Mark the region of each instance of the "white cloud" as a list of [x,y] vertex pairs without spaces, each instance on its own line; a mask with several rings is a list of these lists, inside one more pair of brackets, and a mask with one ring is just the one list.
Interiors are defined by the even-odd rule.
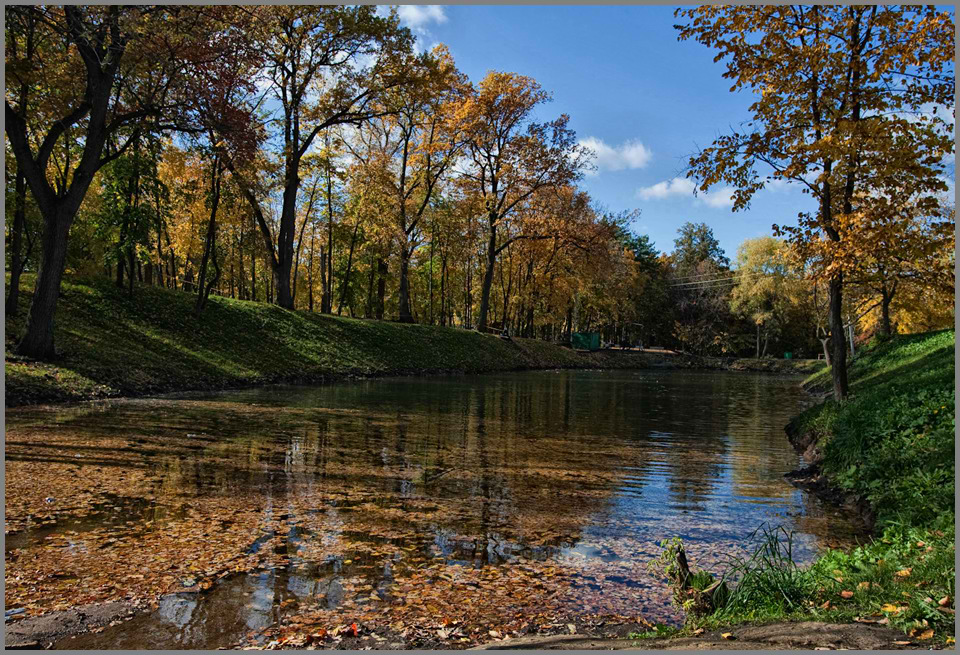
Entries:
[[637,169],[645,167],[652,157],[652,152],[636,139],[627,141],[618,146],[614,147],[607,144],[601,139],[594,137],[589,137],[581,140],[579,144],[591,150],[595,156],[594,162],[599,170],[607,170],[614,171],[628,169]]
[[731,186],[726,186],[715,190],[711,193],[703,193],[699,195],[697,199],[704,204],[714,208],[719,208],[732,207],[734,203],[733,195],[734,190]]
[[694,183],[687,178],[672,178],[674,179],[659,182],[651,186],[641,188],[637,190],[636,195],[643,200],[662,199],[666,198],[670,196],[681,195],[689,196],[693,194],[695,187]]
[[695,203],[715,208],[721,208],[732,207],[734,203],[733,197],[734,189],[730,186],[726,186],[716,189],[710,193],[701,192],[698,196],[694,196],[696,186],[694,182],[686,178],[675,177],[669,180],[661,181],[651,186],[639,188],[636,193],[637,197],[644,200],[659,200],[674,196],[683,196],[695,198]]
[[446,22],[447,18],[443,6],[439,5],[399,5],[397,9],[400,20],[407,26],[416,32],[422,33],[426,33],[426,27],[431,23],[441,24]]

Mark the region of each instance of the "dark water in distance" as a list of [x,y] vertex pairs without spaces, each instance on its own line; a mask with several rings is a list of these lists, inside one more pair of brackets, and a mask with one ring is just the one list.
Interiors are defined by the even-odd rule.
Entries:
[[[83,440],[121,437],[156,476],[146,509],[134,502],[123,516],[125,524],[142,531],[181,520],[173,498],[205,504],[238,502],[286,526],[250,536],[248,547],[256,551],[258,540],[282,536],[283,567],[225,577],[205,595],[177,594],[165,597],[158,610],[97,633],[60,641],[60,648],[212,648],[237,644],[248,632],[274,623],[293,601],[332,610],[360,602],[358,589],[375,588],[386,598],[425,561],[438,562],[452,572],[468,567],[552,566],[573,580],[562,609],[579,612],[644,613],[653,619],[676,620],[666,588],[646,572],[645,563],[658,552],[658,540],[681,535],[698,565],[713,569],[763,524],[795,531],[795,557],[808,562],[819,548],[853,539],[858,529],[846,517],[791,487],[782,476],[801,462],[784,436],[783,426],[810,401],[799,391],[797,378],[745,373],[643,370],[639,371],[557,371],[359,381],[318,387],[277,387],[59,408],[55,422],[28,410],[7,413],[8,445],[27,426]],[[40,528],[15,535],[14,547],[28,550],[44,533]],[[106,520],[95,512],[72,528],[81,532]],[[43,453],[8,447],[8,459],[43,457]]]

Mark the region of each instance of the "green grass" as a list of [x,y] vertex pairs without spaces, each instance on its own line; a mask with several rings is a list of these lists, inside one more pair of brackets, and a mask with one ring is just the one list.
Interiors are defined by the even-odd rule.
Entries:
[[6,405],[80,400],[105,397],[145,395],[172,391],[216,389],[271,383],[318,382],[352,376],[376,376],[441,373],[473,373],[540,368],[644,368],[650,366],[702,366],[690,358],[615,352],[579,353],[548,342],[528,339],[507,340],[462,329],[345,318],[303,311],[291,312],[269,304],[213,297],[200,317],[193,316],[194,295],[140,284],[131,298],[108,279],[65,277],[57,309],[55,339],[59,355],[54,362],[28,361],[11,354],[17,339],[23,333],[34,277],[24,275],[20,313],[6,319]]
[[[725,574],[739,580],[726,606],[697,623],[706,627],[787,620],[880,621],[928,643],[944,643],[954,632],[955,585],[954,442],[955,410],[955,337],[953,329],[931,333],[899,336],[871,344],[860,353],[850,368],[851,395],[845,403],[829,399],[798,416],[790,425],[793,434],[814,436],[821,455],[820,466],[834,487],[867,500],[876,515],[876,539],[850,551],[832,550],[822,555],[812,566],[801,568],[792,562],[789,536],[781,531],[763,533],[751,558],[735,561]],[[814,373],[804,384],[814,392],[830,389],[830,371]]]
[[[886,342],[870,344],[851,365],[851,398],[841,404],[830,400],[808,410],[793,422],[792,430],[815,435],[822,455],[822,469],[836,487],[865,498],[876,511],[878,524],[898,523],[909,526],[921,526],[954,509],[955,337],[953,329],[933,333],[900,336]],[[806,381],[808,388],[821,389],[830,383],[829,372],[821,372]]]

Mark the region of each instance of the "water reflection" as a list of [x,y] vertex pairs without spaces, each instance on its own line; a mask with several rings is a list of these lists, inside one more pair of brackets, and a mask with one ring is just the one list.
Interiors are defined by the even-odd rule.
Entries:
[[[67,567],[82,577],[76,593],[58,588],[56,601],[68,607],[107,565],[133,579],[136,593],[158,593],[152,581],[211,575],[220,581],[206,594],[169,594],[154,613],[62,645],[69,647],[227,647],[297,607],[329,612],[417,611],[414,590],[427,569],[445,573],[428,592],[434,608],[461,595],[449,580],[489,568],[556,572],[549,602],[556,611],[670,615],[669,595],[643,568],[661,538],[683,536],[702,565],[712,566],[763,522],[798,531],[797,554],[808,559],[823,544],[855,535],[857,527],[786,484],[781,476],[799,462],[783,435],[783,424],[805,404],[794,380],[760,375],[677,371],[564,371],[461,377],[367,381],[315,388],[283,387],[64,408],[29,408],[7,412],[7,527],[20,531],[7,551],[7,603],[32,602],[52,610],[58,605],[17,564],[29,560],[40,576]],[[76,498],[102,501],[104,492],[124,499],[123,521],[107,520],[100,509],[78,510],[58,500],[49,508],[36,496],[37,476],[68,486]],[[45,548],[54,532],[70,531],[71,550]],[[230,577],[238,560],[261,569]],[[136,536],[135,548],[116,550]],[[122,590],[98,592],[102,601]]]

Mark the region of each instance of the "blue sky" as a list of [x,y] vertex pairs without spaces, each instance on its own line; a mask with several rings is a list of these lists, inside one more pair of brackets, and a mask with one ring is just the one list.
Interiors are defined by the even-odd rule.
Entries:
[[794,186],[759,192],[749,210],[733,213],[723,190],[694,198],[691,182],[681,179],[689,155],[746,118],[751,94],[729,92],[730,83],[721,77],[724,67],[712,61],[714,52],[696,42],[677,42],[673,6],[441,6],[409,5],[399,7],[402,20],[416,33],[422,47],[446,43],[461,70],[476,82],[489,70],[511,71],[534,77],[555,99],[542,110],[542,120],[567,112],[579,138],[598,151],[598,172],[581,183],[594,199],[613,211],[637,208],[643,213],[633,229],[648,234],[660,250],[671,252],[677,228],[686,221],[707,222],[732,260],[742,240],[771,233],[771,224],[794,224],[797,213],[811,208],[812,199]]

